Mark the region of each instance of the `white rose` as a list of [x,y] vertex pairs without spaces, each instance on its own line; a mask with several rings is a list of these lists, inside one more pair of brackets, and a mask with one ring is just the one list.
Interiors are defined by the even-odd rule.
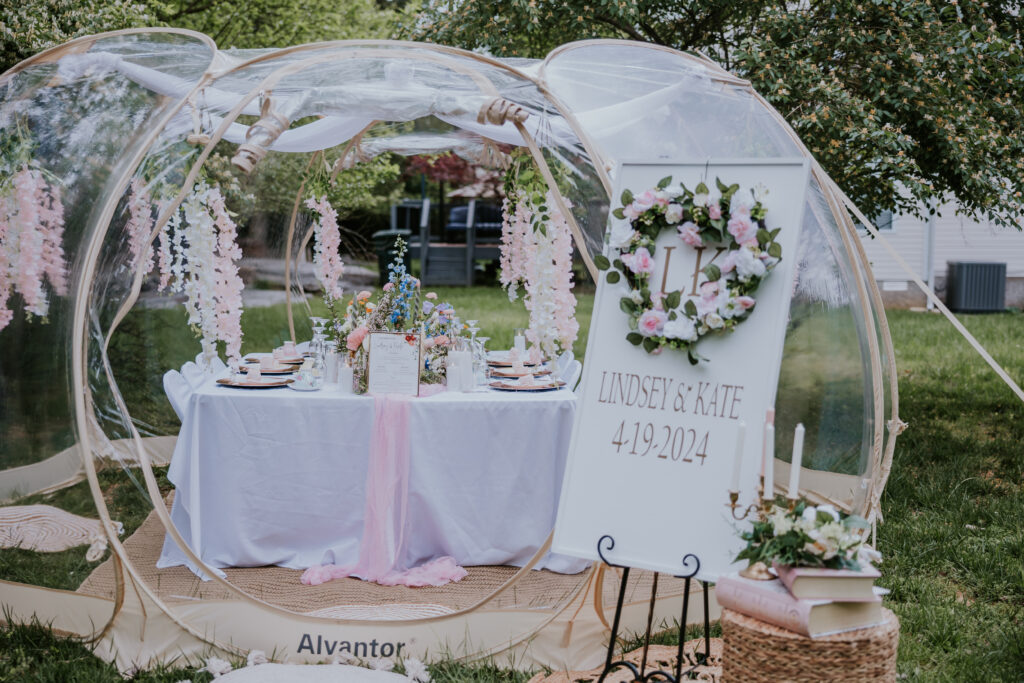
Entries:
[[637,234],[628,222],[616,222],[613,226],[609,236],[609,243],[611,247],[622,250],[628,247],[632,242]]
[[693,199],[693,203],[695,207],[704,207],[708,205],[711,196],[707,193],[696,193]]
[[862,544],[858,549],[857,554],[857,561],[861,566],[863,568],[881,561],[882,557],[880,553],[866,544]]
[[724,319],[717,313],[710,313],[703,318],[705,324],[708,328],[717,330],[724,327]]
[[638,289],[634,289],[630,292],[629,296],[632,301],[637,304],[641,304],[643,301],[643,295]]
[[769,193],[767,187],[763,183],[759,183],[753,187],[751,191],[754,198],[756,202],[763,202]]
[[698,337],[696,327],[692,319],[684,315],[679,315],[675,320],[671,320],[666,323],[663,329],[663,335],[668,338],[673,339],[679,339],[685,341],[696,341]]
[[816,523],[817,508],[811,505],[807,505],[803,511],[802,516],[803,521],[812,523],[812,524]]
[[681,221],[683,214],[683,209],[681,205],[673,203],[667,207],[665,214],[666,223],[675,224]]
[[742,248],[736,251],[735,264],[735,268],[738,279],[742,281],[746,281],[753,277],[762,277],[766,272],[766,268],[764,263],[755,255],[751,249],[746,248]]
[[828,514],[832,517],[835,522],[840,522],[840,514],[833,505],[829,504],[818,505],[817,510],[819,512],[824,512]]

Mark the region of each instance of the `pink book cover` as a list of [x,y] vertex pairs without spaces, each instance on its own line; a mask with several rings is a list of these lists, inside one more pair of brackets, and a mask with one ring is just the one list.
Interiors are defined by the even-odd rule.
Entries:
[[811,606],[829,601],[796,600],[779,580],[766,581],[745,579],[734,575],[721,576],[716,586],[716,598],[722,607],[738,612],[804,635],[809,635],[809,618]]
[[[872,583],[881,576],[880,571],[870,566],[861,571],[802,567],[793,567],[781,565],[774,565],[773,568],[781,581],[787,589],[792,590],[794,580],[802,576],[807,577],[837,579],[869,579]],[[842,597],[843,602],[871,602],[876,599],[873,595],[869,597],[858,598]]]

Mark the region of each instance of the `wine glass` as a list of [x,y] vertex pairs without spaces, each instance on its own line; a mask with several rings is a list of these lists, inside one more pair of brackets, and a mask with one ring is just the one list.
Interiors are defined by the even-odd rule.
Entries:
[[486,342],[491,338],[482,336],[480,337],[474,337],[473,341],[476,349],[475,358],[476,359],[475,366],[476,382],[479,386],[488,384],[488,372]]

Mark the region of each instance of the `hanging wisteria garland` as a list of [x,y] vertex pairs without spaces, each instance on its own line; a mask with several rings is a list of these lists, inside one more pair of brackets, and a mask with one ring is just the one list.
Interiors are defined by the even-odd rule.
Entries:
[[306,198],[305,206],[318,215],[314,223],[314,257],[315,275],[323,288],[326,296],[334,300],[341,299],[344,294],[339,284],[343,271],[344,264],[340,256],[341,237],[337,211],[332,207],[325,194],[321,194],[318,199],[314,197]]
[[[691,363],[696,364],[701,359],[696,350],[699,340],[709,334],[731,332],[752,313],[756,303],[754,296],[765,276],[781,261],[782,247],[775,240],[781,228],[768,231],[765,221],[766,211],[762,202],[768,191],[760,184],[751,190],[753,205],[737,200],[738,184],[727,185],[716,179],[720,197],[712,197],[706,184],[701,182],[691,191],[681,183],[675,189],[670,175],[637,197],[627,188],[621,196],[622,206],[612,212],[619,221],[612,229],[609,242],[615,256],[613,261],[604,255],[595,256],[595,266],[607,272],[606,281],[612,285],[624,280],[629,292],[620,299],[620,307],[628,316],[627,340],[655,355],[667,347],[685,350]],[[710,264],[701,270],[708,280],[700,285],[700,295],[684,297],[684,291],[651,291],[650,278],[654,270],[655,241],[664,230],[674,230],[681,241],[693,248],[716,246],[729,250],[720,265]]]
[[562,351],[571,349],[578,335],[579,327],[575,315],[577,300],[572,290],[574,286],[572,268],[573,242],[566,218],[557,210],[552,192],[535,172],[529,157],[518,157],[507,175],[506,197],[503,203],[503,223],[500,253],[500,280],[512,301],[517,299],[520,285],[525,290],[524,304],[530,316],[526,336],[546,357],[555,357]]
[[165,201],[152,201],[152,194],[140,177],[132,180],[127,206],[129,216],[126,226],[132,265],[146,275],[156,266],[159,271],[158,290],[185,294],[188,321],[200,338],[204,359],[208,362],[217,356],[216,342],[224,342],[226,355],[231,363],[240,363],[242,336],[241,323],[243,282],[236,264],[243,254],[237,243],[237,228],[226,206],[224,197],[219,188],[204,181],[197,182],[157,235],[158,245],[155,256],[149,241],[155,218],[163,209]]
[[9,324],[15,314],[8,301],[13,293],[21,294],[26,315],[45,318],[49,311],[49,298],[43,284],[45,278],[54,294],[64,296],[67,292],[67,267],[63,251],[64,213],[58,179],[44,170],[32,156],[32,145],[27,133],[19,124],[0,141],[0,331]]

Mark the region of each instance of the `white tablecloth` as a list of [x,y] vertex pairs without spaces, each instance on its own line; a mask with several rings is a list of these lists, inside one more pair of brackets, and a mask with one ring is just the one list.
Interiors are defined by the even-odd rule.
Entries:
[[[370,397],[341,394],[336,388],[306,393],[286,389],[245,390],[218,386],[211,377],[190,395],[168,477],[177,488],[171,515],[178,531],[205,562],[214,567],[282,566],[301,569],[323,562],[325,549],[334,549],[333,563],[344,564],[357,561],[364,516],[364,496],[375,401]],[[565,389],[546,393],[515,394],[492,391],[441,394],[411,400],[409,407],[410,474],[404,566],[413,566],[449,554],[461,565],[524,565],[553,529],[575,407],[575,395]],[[588,562],[549,553],[538,566],[573,574],[586,568]],[[160,568],[185,564],[196,570],[168,535],[158,564]]]

